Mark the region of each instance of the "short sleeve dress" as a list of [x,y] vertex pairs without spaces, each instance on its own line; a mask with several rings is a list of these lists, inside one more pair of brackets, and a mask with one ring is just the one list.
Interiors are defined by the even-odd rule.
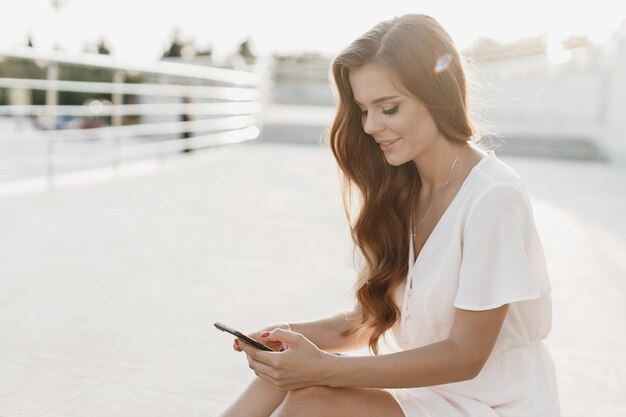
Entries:
[[398,349],[407,350],[442,341],[449,335],[457,308],[476,311],[492,309],[509,303],[509,308],[493,351],[478,376],[471,380],[423,388],[389,389],[407,417],[555,417],[560,415],[555,372],[552,358],[543,341],[551,330],[551,308],[550,289],[542,247],[534,223],[530,201],[517,173],[490,151],[473,168],[427,240],[416,260],[411,242],[407,280],[404,292],[396,295],[402,316],[390,331]]

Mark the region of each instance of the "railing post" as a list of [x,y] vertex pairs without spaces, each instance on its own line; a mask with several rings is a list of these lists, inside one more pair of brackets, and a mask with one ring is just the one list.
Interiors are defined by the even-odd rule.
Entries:
[[[120,85],[126,80],[126,75],[124,71],[119,70],[115,71],[113,76],[112,101],[113,108],[111,122],[113,126],[122,126],[122,115],[120,110],[123,103],[123,95],[120,91]],[[114,136],[112,142],[112,161],[113,175],[117,175],[120,161],[120,139],[118,136]]]
[[[161,134],[157,137],[157,141],[159,141],[158,154],[158,161],[160,165],[164,164],[166,158],[165,153],[166,153],[166,149],[164,145],[167,140],[166,134]],[[165,85],[169,83],[169,77],[162,74],[158,76],[158,84]],[[163,104],[167,102],[164,96],[158,96],[157,103]],[[158,121],[163,121],[165,116],[160,115],[156,117]]]
[[253,72],[259,75],[260,79],[259,87],[257,87],[261,95],[260,103],[261,101],[261,109],[258,122],[261,128],[264,124],[267,117],[267,111],[271,104],[272,100],[271,94],[273,83],[273,75],[276,63],[272,56],[264,58],[258,58],[255,64]]
[[46,173],[49,187],[53,185],[53,180],[55,168],[54,163],[54,154],[55,150],[54,141],[55,140],[54,133],[56,129],[57,120],[56,113],[56,108],[58,101],[58,93],[56,83],[59,76],[59,71],[58,62],[50,61],[47,68],[47,74],[48,86],[46,92],[46,107],[45,126],[48,130],[47,135],[47,171]]

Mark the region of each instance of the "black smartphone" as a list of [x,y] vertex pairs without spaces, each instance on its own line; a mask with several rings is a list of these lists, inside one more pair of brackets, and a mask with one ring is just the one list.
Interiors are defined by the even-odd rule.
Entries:
[[242,340],[247,343],[261,350],[267,351],[274,352],[273,350],[257,341],[242,333],[221,323],[217,322],[213,324],[217,329],[231,334]]

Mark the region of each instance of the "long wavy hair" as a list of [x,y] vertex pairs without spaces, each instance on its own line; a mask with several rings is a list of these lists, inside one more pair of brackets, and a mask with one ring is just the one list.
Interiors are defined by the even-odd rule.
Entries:
[[[400,311],[394,300],[394,290],[405,278],[408,272],[409,232],[413,209],[420,187],[420,180],[417,169],[412,161],[396,167],[388,165],[378,144],[363,129],[360,109],[355,102],[349,79],[349,73],[371,63],[387,71],[400,91],[421,101],[428,109],[439,131],[450,141],[468,142],[475,132],[468,114],[466,78],[459,55],[451,38],[435,19],[425,15],[409,14],[382,22],[353,42],[334,59],[331,68],[337,104],[337,112],[329,133],[329,144],[337,161],[342,180],[343,201],[355,247],[364,261],[360,266],[355,290],[357,310],[361,316],[358,324],[350,333],[366,332],[370,334],[369,347],[377,355],[379,338],[400,318]],[[355,201],[358,208],[354,210]]]

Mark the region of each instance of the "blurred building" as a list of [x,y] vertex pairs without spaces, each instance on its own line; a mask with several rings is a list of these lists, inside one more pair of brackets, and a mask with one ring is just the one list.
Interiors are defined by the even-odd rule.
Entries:
[[504,138],[505,142],[530,141],[530,146],[543,146],[554,152],[569,153],[575,157],[594,157],[594,153],[612,160],[626,161],[626,55],[626,23],[609,42],[595,46],[584,38],[572,38],[563,42],[552,42],[544,37],[531,38],[512,44],[504,45],[484,40],[476,44],[469,54],[473,63],[473,77],[478,81],[473,91],[478,98],[477,107],[493,130]]

